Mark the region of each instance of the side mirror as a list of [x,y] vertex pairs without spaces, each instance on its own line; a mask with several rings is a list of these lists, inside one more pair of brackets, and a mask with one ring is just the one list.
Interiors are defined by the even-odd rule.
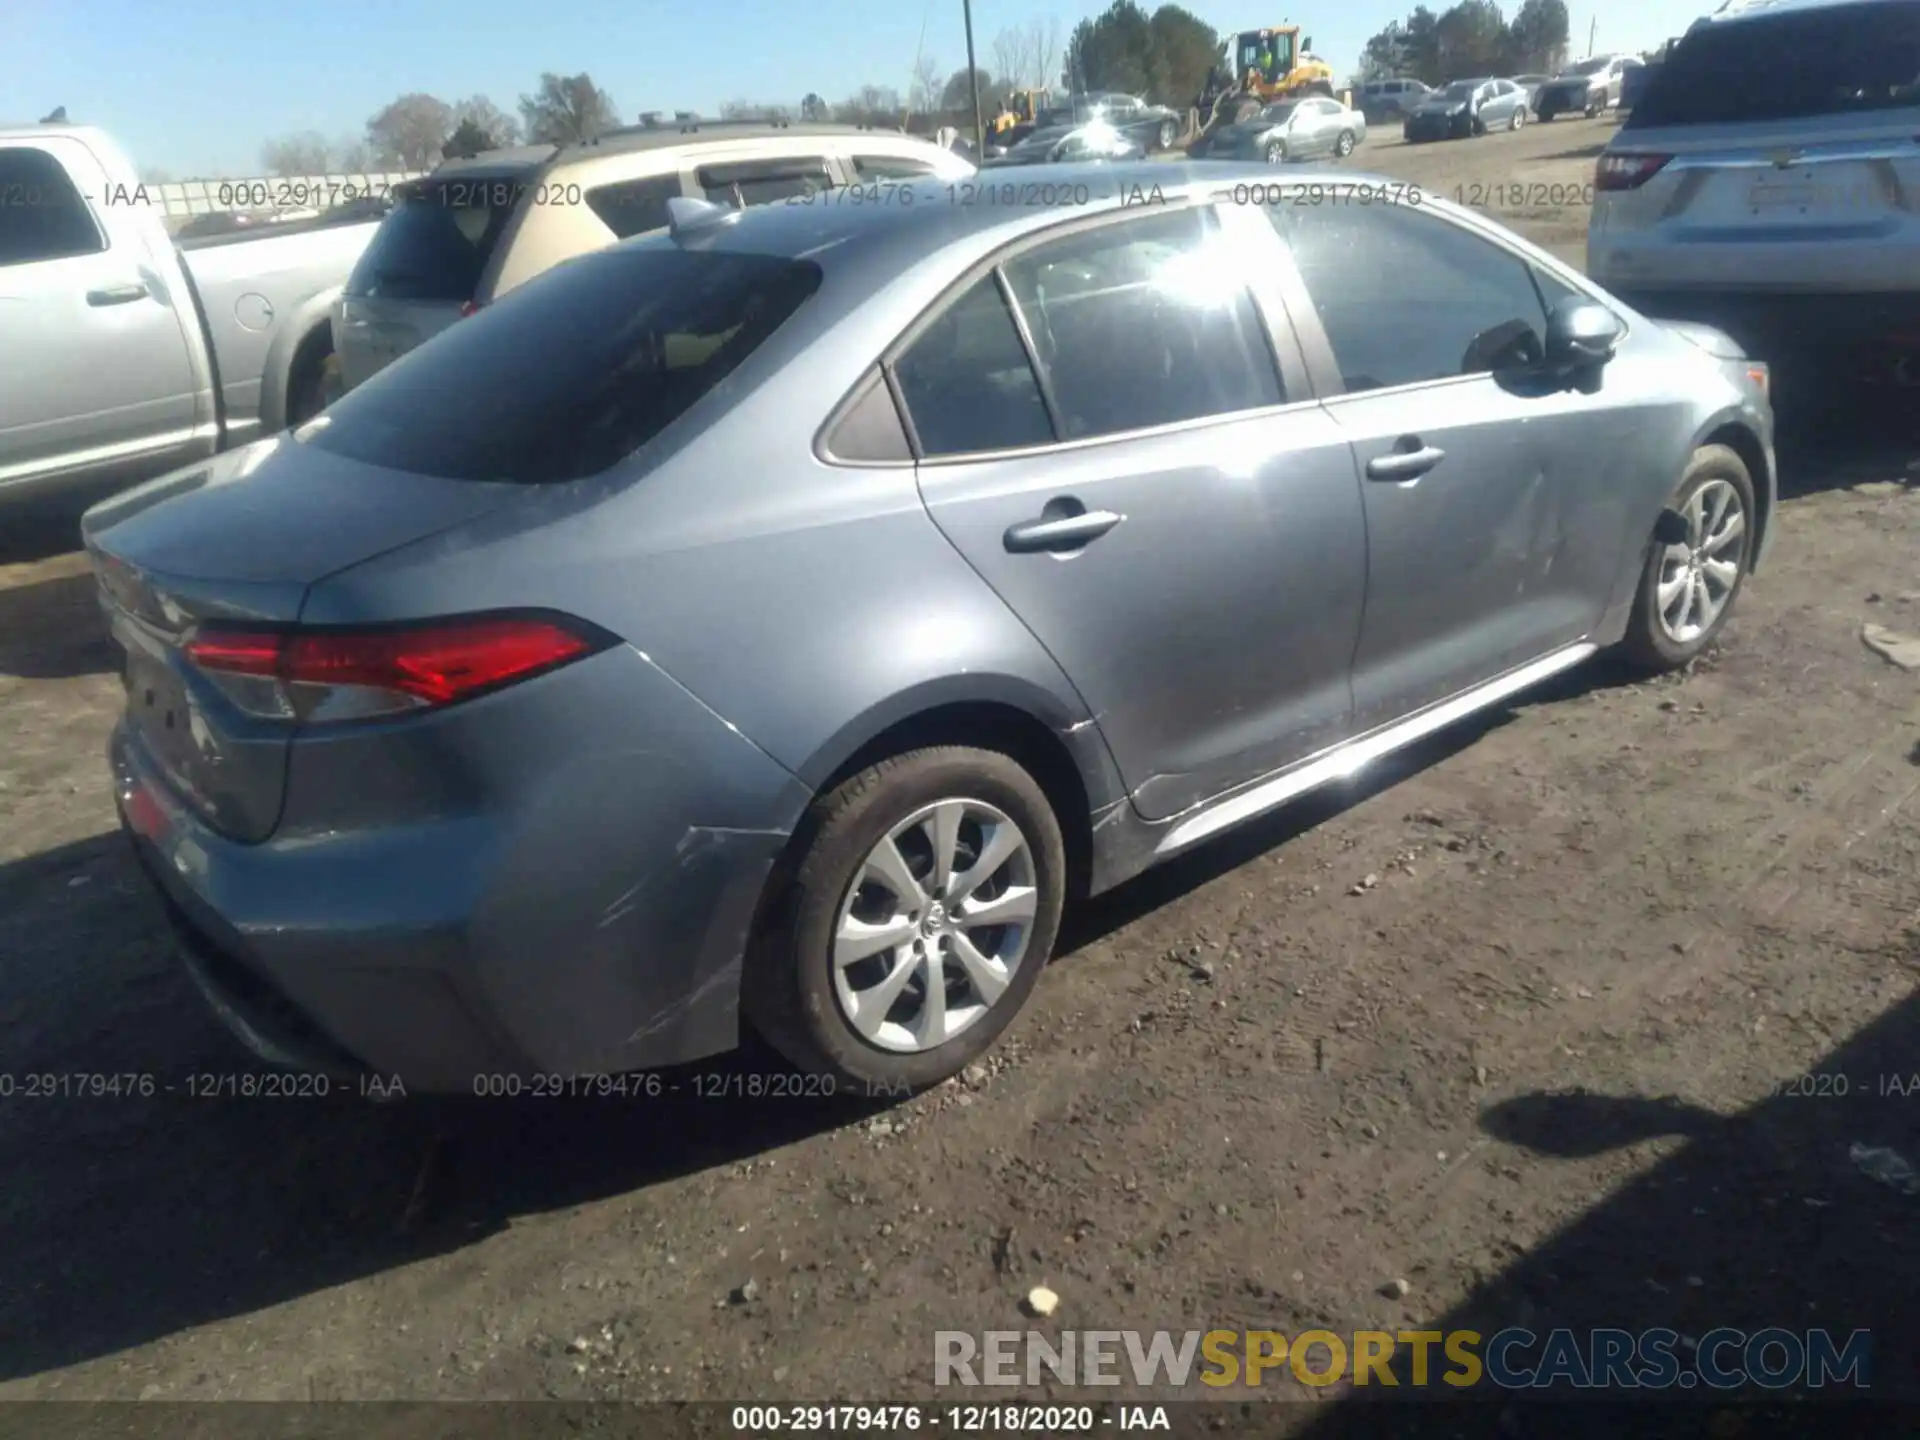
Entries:
[[1545,362],[1551,368],[1583,368],[1604,364],[1612,358],[1623,332],[1621,322],[1610,309],[1585,297],[1571,296],[1557,301],[1549,312],[1545,340]]

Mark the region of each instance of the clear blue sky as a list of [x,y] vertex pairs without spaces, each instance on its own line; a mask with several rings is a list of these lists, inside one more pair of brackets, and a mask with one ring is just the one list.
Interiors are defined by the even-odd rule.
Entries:
[[[483,93],[511,114],[543,70],[590,73],[631,120],[643,109],[711,111],[731,97],[791,103],[811,89],[834,101],[869,83],[907,88],[924,19],[927,51],[948,74],[966,63],[961,0],[729,0],[543,4],[536,0],[326,0],[320,4],[259,0],[0,0],[0,122],[36,120],[55,106],[114,131],[139,162],[183,177],[256,174],[263,140],[314,129],[332,138],[358,132],[367,118],[400,93],[421,89],[448,101]],[[1411,0],[1339,0],[1316,9],[1312,0],[1199,0],[1188,7],[1223,32],[1295,19],[1344,78],[1369,36],[1412,8]],[[1600,17],[1598,47],[1637,51],[1678,33],[1716,0],[1616,0]],[[1104,8],[1107,0],[975,0],[974,25],[979,63],[990,68],[995,33],[1036,19],[1057,18],[1063,39],[1077,21]],[[1594,0],[1571,0],[1574,53],[1584,53]]]

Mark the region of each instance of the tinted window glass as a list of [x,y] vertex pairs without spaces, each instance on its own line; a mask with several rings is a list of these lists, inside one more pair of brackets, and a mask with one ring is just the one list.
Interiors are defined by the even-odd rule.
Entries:
[[351,274],[346,293],[367,298],[460,302],[474,298],[483,271],[534,171],[483,177],[464,177],[416,182],[404,187]]
[[1833,7],[1707,25],[1683,37],[1666,62],[1654,70],[1624,127],[1630,130],[1675,125],[1782,121],[1831,114],[1920,106],[1920,3],[1905,2]]
[[43,150],[29,147],[0,148],[0,265],[21,264],[100,252],[107,248],[86,204],[59,163]]
[[832,187],[834,182],[824,158],[797,158],[704,167],[697,174],[707,199],[718,203],[751,206],[819,192]]
[[864,155],[853,157],[853,166],[858,178],[870,181],[931,176],[937,173],[933,166],[923,161],[897,157]]
[[652,247],[645,241],[640,249],[612,248],[562,264],[401,358],[325,411],[308,441],[317,448],[394,469],[455,479],[558,483],[601,472],[657,435],[727,377],[815,291],[821,278],[816,265],[776,257]]
[[997,284],[990,275],[974,285],[931,324],[897,362],[896,376],[923,455],[936,457],[1047,444],[1055,438],[1029,360]]
[[1236,259],[1221,246],[1206,211],[1182,209],[1070,235],[1018,256],[1004,267],[1053,391],[1065,438],[1085,438],[1278,404],[1282,398],[1278,377]]
[[682,194],[678,175],[662,175],[596,187],[585,192],[585,200],[594,213],[617,237],[625,239],[665,228],[669,222],[667,204],[670,199]]
[[1546,310],[1526,262],[1450,222],[1403,207],[1276,207],[1267,213],[1290,246],[1325,329],[1348,391],[1361,391],[1488,371],[1509,346],[1543,348]]

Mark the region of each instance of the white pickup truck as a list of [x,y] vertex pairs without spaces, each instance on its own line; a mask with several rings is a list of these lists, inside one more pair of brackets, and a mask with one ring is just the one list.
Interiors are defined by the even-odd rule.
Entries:
[[173,242],[158,205],[148,202],[125,155],[103,131],[81,125],[0,126],[0,501],[27,488],[83,486],[95,493],[140,481],[303,421],[325,405],[335,371],[329,311],[376,228],[378,219],[349,209],[251,231]]

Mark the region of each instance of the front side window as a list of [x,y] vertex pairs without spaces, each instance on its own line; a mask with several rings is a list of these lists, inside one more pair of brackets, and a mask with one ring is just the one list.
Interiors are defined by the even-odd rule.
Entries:
[[0,147],[0,266],[33,263],[101,252],[107,247],[86,203],[58,161],[46,151],[34,146]]
[[1330,343],[1346,389],[1356,392],[1484,373],[1521,358],[1544,354],[1546,307],[1528,262],[1452,222],[1402,206],[1310,207],[1281,205],[1268,208],[1268,216],[1289,246]]

